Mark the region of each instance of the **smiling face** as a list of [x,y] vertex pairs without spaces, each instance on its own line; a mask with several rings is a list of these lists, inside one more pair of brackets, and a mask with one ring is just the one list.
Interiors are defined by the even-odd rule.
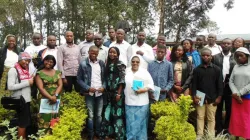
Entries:
[[27,60],[21,60],[18,62],[20,66],[24,69],[28,69],[29,68],[29,64],[31,60],[29,59],[25,59]]
[[137,57],[133,57],[131,61],[132,67],[133,72],[134,71],[138,71],[140,63],[140,59]]
[[97,47],[101,47],[103,43],[103,40],[101,35],[100,34],[96,34],[94,37],[94,43]]
[[110,60],[112,60],[119,58],[118,57],[117,51],[113,48],[112,47],[109,51],[109,55],[108,53]]
[[8,48],[14,48],[16,44],[16,40],[15,37],[10,36],[10,37],[7,38],[7,42]]
[[234,40],[233,47],[235,50],[239,48],[240,47],[244,47],[244,40],[242,38],[238,38]]
[[192,46],[190,41],[189,40],[185,40],[184,42],[183,40],[183,47],[187,53],[188,52],[191,50]]
[[210,45],[214,45],[216,40],[216,35],[214,34],[209,34],[208,37],[207,41],[208,39],[208,44]]
[[184,52],[184,50],[182,46],[178,46],[175,52],[174,52],[176,56],[176,58],[181,58],[183,56]]
[[89,59],[94,62],[95,61],[97,60],[97,57],[99,53],[99,49],[97,48],[92,48],[94,49],[90,49],[88,53],[89,53]]
[[163,45],[167,44],[166,43],[166,41],[165,36],[159,36],[157,39],[157,44],[158,46]]
[[44,65],[46,69],[52,69],[54,67],[54,63],[53,60],[44,60]]

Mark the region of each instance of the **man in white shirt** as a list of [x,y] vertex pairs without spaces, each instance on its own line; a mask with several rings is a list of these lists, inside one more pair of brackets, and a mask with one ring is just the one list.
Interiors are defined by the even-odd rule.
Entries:
[[215,34],[211,33],[208,35],[207,41],[208,39],[208,45],[205,46],[205,47],[210,49],[212,52],[212,56],[216,55],[217,54],[221,53],[222,49],[220,48],[222,47],[216,44],[216,40],[217,38]]
[[98,59],[104,61],[102,62],[106,62],[106,60],[108,56],[108,48],[104,46],[103,45],[103,36],[100,34],[95,34],[94,37],[94,42],[95,46],[99,48],[99,53],[97,57]]
[[[56,43],[56,37],[53,35],[49,35],[47,38],[47,48],[43,49],[44,50],[39,51],[38,56],[38,58],[41,58],[40,61],[41,59],[41,62],[38,63],[38,68],[42,63],[42,61],[47,55],[51,55],[55,57],[55,58],[57,62],[57,53],[58,49]],[[54,67],[55,70],[58,70],[57,63]]]
[[80,48],[80,53],[81,61],[86,58],[88,57],[88,52],[90,47],[94,45],[94,40],[93,42],[94,38],[94,31],[92,30],[87,30],[86,33],[86,37],[85,35],[86,40],[82,42],[78,45]]
[[40,51],[46,48],[47,47],[41,44],[42,37],[40,33],[34,33],[32,37],[33,43],[34,44],[32,44],[26,48],[24,52],[26,52],[32,57],[32,61],[29,64],[29,70],[30,74],[34,74],[35,70],[36,72],[37,65],[38,55],[39,51]]
[[114,41],[111,45],[110,43],[110,47],[117,47],[119,49],[120,53],[120,55],[119,60],[121,61],[127,66],[129,59],[128,61],[127,55],[127,51],[130,46],[131,46],[128,42],[124,40],[125,36],[125,31],[122,29],[118,29],[116,33],[116,39],[117,39],[115,43]]
[[[132,56],[136,55],[140,55],[142,58],[141,62],[140,63],[140,67],[147,69],[148,67],[148,63],[149,63],[154,60],[155,56],[154,58],[154,54],[152,48],[152,47],[145,43],[145,40],[146,36],[145,32],[142,31],[138,33],[137,38],[137,43],[134,44],[128,48],[127,54],[128,60],[130,60]],[[129,66],[131,66],[130,62],[128,65]]]

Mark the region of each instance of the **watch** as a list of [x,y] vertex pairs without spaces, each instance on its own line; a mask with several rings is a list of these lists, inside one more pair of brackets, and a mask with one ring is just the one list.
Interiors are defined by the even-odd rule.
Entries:
[[58,97],[58,93],[55,93],[55,96]]

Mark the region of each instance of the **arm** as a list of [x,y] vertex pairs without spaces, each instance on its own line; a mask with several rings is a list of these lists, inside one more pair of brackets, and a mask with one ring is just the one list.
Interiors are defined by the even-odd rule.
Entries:
[[[130,46],[129,46],[127,50],[127,58],[129,65],[131,63],[130,60],[132,56],[132,46],[134,45]],[[129,66],[128,63],[127,65]]]
[[83,88],[84,91],[89,91],[90,87],[90,86],[87,85],[84,81],[84,74],[85,72],[82,67],[83,67],[82,64],[83,63],[81,63],[78,69],[77,76],[77,80],[78,84],[82,87],[80,88]]
[[50,100],[52,99],[52,97],[44,88],[43,83],[38,73],[35,78],[36,84],[41,94],[45,97]]
[[183,91],[185,91],[189,86],[192,80],[193,76],[193,67],[191,63],[192,62],[187,61],[187,63],[189,71],[188,77],[185,82],[183,86],[182,87]]
[[[218,96],[222,96],[223,95],[223,76],[222,76],[222,71],[220,69],[218,69],[218,72],[217,72],[218,73],[218,78],[217,79]],[[219,67],[218,67],[219,68]]]
[[7,78],[8,82],[7,80],[8,84],[8,90],[13,91],[22,89],[22,88],[30,86],[29,81],[29,80],[22,81],[21,83],[16,83],[17,77],[18,76],[15,68],[11,68],[8,73],[8,80]]
[[192,88],[191,92],[193,97],[197,96],[196,95],[197,87],[197,80],[198,82],[197,78],[198,79],[197,71],[196,70],[198,69],[194,69],[193,74],[192,84]]
[[167,84],[165,88],[165,89],[167,92],[171,89],[174,84],[174,80],[173,69],[172,63],[168,63],[170,64],[168,68],[168,75],[166,76],[168,76],[167,80],[168,78]]
[[122,63],[123,64],[118,64],[117,67],[119,71],[119,80],[118,84],[119,86],[122,85],[122,90],[125,86],[125,74],[126,66]]
[[239,94],[239,91],[235,85],[234,82],[235,75],[234,74],[235,68],[234,68],[230,77],[229,81],[229,85],[232,92],[232,93],[236,93]]
[[58,74],[59,78],[57,84],[58,86],[55,92],[55,94],[60,94],[62,90],[63,86],[63,83],[61,77],[61,73],[59,76]]
[[58,71],[59,69],[62,73],[62,76],[60,77],[65,78],[63,66],[63,49],[62,51],[63,46],[62,46],[58,48],[57,57]]
[[149,45],[150,49],[146,51],[148,51],[148,53],[146,56],[145,53],[142,57],[145,61],[149,63],[153,61],[155,59],[153,51],[151,47]]

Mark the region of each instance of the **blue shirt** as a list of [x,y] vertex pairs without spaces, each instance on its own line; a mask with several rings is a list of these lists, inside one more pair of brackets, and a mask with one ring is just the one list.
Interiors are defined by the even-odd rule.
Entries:
[[164,60],[160,62],[156,60],[152,61],[154,62],[149,63],[148,68],[149,73],[150,73],[152,78],[154,82],[154,85],[160,87],[162,89],[169,91],[172,87],[174,83],[173,71],[173,67],[171,63],[169,61],[165,60]]
[[112,42],[111,40],[107,40],[103,45],[106,47],[109,47]]

